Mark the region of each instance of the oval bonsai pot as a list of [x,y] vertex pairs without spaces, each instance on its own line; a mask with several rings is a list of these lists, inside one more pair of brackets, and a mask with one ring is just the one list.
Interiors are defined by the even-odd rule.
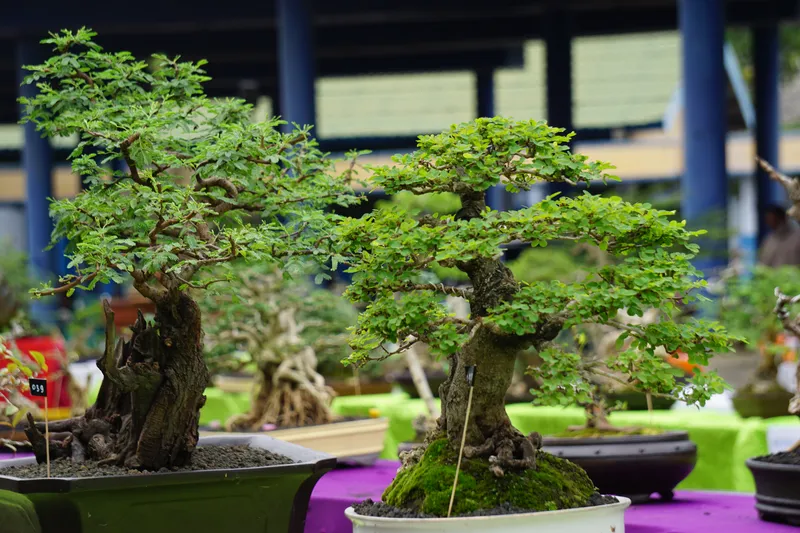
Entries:
[[[0,475],[0,490],[12,491],[27,497],[35,507],[43,533],[133,533],[147,531],[210,533],[229,531],[234,524],[236,532],[274,532],[303,533],[306,513],[313,487],[321,476],[335,467],[337,461],[331,456],[265,436],[247,435],[238,436],[200,437],[200,446],[225,446],[248,445],[284,455],[297,462],[293,464],[248,468],[173,472],[88,478],[24,479]],[[2,467],[34,463],[34,458],[5,461]]]
[[361,382],[358,390],[352,380],[343,379],[341,380],[331,380],[328,384],[334,391],[337,396],[351,396],[362,395],[387,394],[392,392],[392,384],[387,382],[377,381],[367,381]]
[[745,462],[753,475],[756,487],[756,508],[761,518],[766,521],[786,523],[800,528],[800,464],[790,464],[770,463],[751,458]]
[[653,493],[658,493],[663,500],[672,500],[674,488],[691,473],[697,461],[697,446],[688,439],[688,433],[684,431],[671,431],[658,435],[638,435],[586,438],[562,438],[544,437],[543,449],[551,454],[568,459],[582,467],[593,481],[601,493],[625,496],[636,502],[647,501]]
[[793,396],[793,394],[777,386],[762,392],[754,392],[748,387],[743,388],[736,391],[732,399],[733,405],[737,413],[744,418],[754,417],[767,418],[786,416],[788,415],[788,406]]
[[624,533],[624,512],[632,502],[626,498],[619,498],[619,502],[600,506],[532,513],[471,517],[437,518],[389,518],[358,515],[351,506],[344,513],[353,522],[353,533],[409,533],[413,532],[460,533],[467,531],[486,531],[494,533],[529,533],[534,530],[549,533]]
[[[390,377],[391,381],[398,384],[404,392],[408,394],[410,398],[414,399],[419,398],[419,394],[410,373],[407,369],[406,371],[395,373]],[[426,376],[432,393],[435,398],[439,398],[439,387],[447,380],[448,374],[440,369],[430,371],[426,371]]]

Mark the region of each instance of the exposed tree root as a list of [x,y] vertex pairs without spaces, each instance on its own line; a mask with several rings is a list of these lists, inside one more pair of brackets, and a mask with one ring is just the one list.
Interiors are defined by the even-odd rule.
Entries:
[[[108,303],[104,302],[106,317],[106,347],[104,355],[97,364],[105,376],[96,402],[82,417],[50,423],[50,459],[69,458],[75,462],[91,460],[138,469],[156,470],[164,467],[181,466],[187,462],[197,442],[199,411],[205,401],[203,392],[209,380],[201,352],[200,314],[196,305],[188,296],[180,295],[174,299],[159,303],[155,324],[147,324],[141,313],[132,328],[131,342],[115,341],[113,314]],[[38,461],[44,463],[48,444],[44,435],[44,424],[35,422],[29,413],[26,433]]]
[[276,386],[271,378],[266,378],[262,382],[253,403],[250,413],[234,416],[226,422],[226,431],[259,431],[266,425],[274,425],[278,427],[297,427],[330,423],[334,418],[330,405],[333,395],[332,391],[326,387],[322,389],[311,389],[305,383],[301,384],[287,380],[279,380]]
[[516,469],[516,470],[536,468],[536,453],[542,446],[542,436],[535,431],[526,437],[517,430],[511,426],[507,426],[490,437],[482,445],[465,447],[464,456],[468,458],[488,458],[491,472],[498,477],[503,477],[506,470]]

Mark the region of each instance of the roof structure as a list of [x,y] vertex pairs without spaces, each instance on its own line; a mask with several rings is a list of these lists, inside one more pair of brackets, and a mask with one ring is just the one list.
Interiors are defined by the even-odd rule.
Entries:
[[[339,0],[313,3],[314,48],[319,76],[342,76],[372,73],[481,70],[520,65],[524,42],[543,37],[555,12],[569,14],[570,34],[577,36],[672,30],[677,26],[677,0],[473,0],[387,0],[379,3],[360,0]],[[159,51],[172,55],[182,53],[189,59],[207,58],[211,63],[209,73],[215,78],[209,89],[220,96],[241,93],[245,79],[252,90],[269,97],[277,93],[278,65],[275,0],[270,0],[233,8],[212,0],[160,2],[141,0],[133,10],[125,5],[86,0],[79,7],[56,0],[40,0],[36,2],[18,2],[7,6],[0,22],[0,123],[12,122],[18,112],[14,100],[16,85],[15,40],[40,38],[47,32],[66,27],[89,26],[101,33],[99,41],[110,48],[131,50],[137,56]],[[797,16],[797,0],[726,0],[726,16],[729,24],[754,24],[760,21]],[[597,54],[603,54],[603,46],[597,45]]]

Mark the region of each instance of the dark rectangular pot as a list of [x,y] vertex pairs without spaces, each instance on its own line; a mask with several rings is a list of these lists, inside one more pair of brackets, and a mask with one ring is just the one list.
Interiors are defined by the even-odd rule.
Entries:
[[[200,446],[227,445],[248,445],[284,455],[294,460],[296,464],[236,469],[158,473],[138,475],[81,478],[24,479],[0,475],[0,491],[11,491],[25,496],[35,507],[43,533],[218,533],[222,531],[235,531],[239,533],[303,533],[306,513],[313,487],[321,476],[335,467],[336,459],[328,455],[262,435],[200,437]],[[3,467],[32,463],[34,458],[9,460]]]

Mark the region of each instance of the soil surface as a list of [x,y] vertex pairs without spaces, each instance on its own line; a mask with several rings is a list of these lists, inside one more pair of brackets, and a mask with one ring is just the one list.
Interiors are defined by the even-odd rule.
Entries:
[[656,428],[635,428],[625,429],[621,428],[615,430],[588,428],[584,428],[579,430],[569,430],[551,435],[556,438],[592,438],[615,437],[638,436],[652,436],[667,433],[667,430]]
[[766,455],[754,458],[755,461],[775,464],[796,465],[800,465],[800,452],[778,452],[778,453]]
[[[388,518],[438,518],[424,513],[418,513],[411,510],[394,507],[381,502],[374,502],[370,498],[360,503],[353,505],[355,512],[360,515],[365,516]],[[492,509],[480,510],[466,514],[455,516],[464,517],[493,516],[515,514],[526,514],[534,511],[516,508],[507,504]],[[601,495],[596,492],[591,498],[587,506],[589,507],[612,504],[618,502],[617,497]]]
[[[134,475],[145,475],[157,473],[199,471],[217,469],[235,469],[270,466],[295,463],[292,459],[263,449],[244,446],[203,446],[197,448],[192,455],[191,463],[183,467],[168,469],[164,468],[157,472],[133,470],[111,465],[100,465],[95,461],[88,461],[81,463],[74,463],[67,459],[61,459],[51,462],[51,476],[57,478],[76,478]],[[0,469],[0,474],[20,478],[45,478],[47,473],[45,464],[31,464]]]

